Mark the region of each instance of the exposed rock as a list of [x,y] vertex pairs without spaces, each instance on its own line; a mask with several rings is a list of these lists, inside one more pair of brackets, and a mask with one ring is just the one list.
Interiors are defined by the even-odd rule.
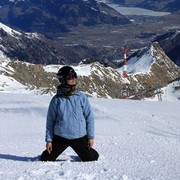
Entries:
[[[156,92],[157,88],[161,88],[167,85],[167,84],[180,77],[180,68],[173,63],[166,55],[160,47],[158,43],[153,43],[150,47],[142,51],[140,55],[136,55],[137,60],[132,63],[130,58],[128,62],[129,68],[139,62],[143,62],[140,60],[145,57],[149,57],[144,59],[145,60],[149,61],[150,70],[145,72],[140,72],[136,73],[134,70],[134,73],[128,74],[128,81],[130,82],[129,89],[130,97],[137,99],[142,99],[146,97],[152,97]],[[110,67],[105,67],[98,63],[96,61],[90,65],[90,74],[82,76],[78,74],[78,87],[89,95],[92,96],[114,98],[122,98],[122,91],[123,87],[124,79],[122,75],[122,71],[118,71]],[[18,61],[9,61],[5,67],[3,65],[1,68],[0,74],[3,74],[14,79],[27,87],[27,89],[38,89],[42,93],[48,93],[52,94],[56,92],[56,88],[58,84],[56,73],[48,72],[44,70],[46,66],[25,63]],[[59,65],[55,65],[57,70],[61,67]],[[133,69],[133,67],[130,68]]]
[[[129,66],[135,66],[140,60],[143,56],[143,54],[150,54],[152,58],[145,59],[143,60],[151,61],[150,66],[149,72],[137,73],[132,72],[135,74],[129,74],[129,77],[131,82],[130,89],[132,94],[135,94],[135,91],[138,95],[136,96],[140,96],[140,98],[151,96],[154,94],[157,89],[157,88],[161,88],[167,85],[167,84],[180,77],[180,68],[172,62],[164,52],[157,42],[152,44],[149,48],[147,48],[140,53],[139,52],[140,56],[136,55],[137,59],[134,65],[131,62],[131,58],[129,61]],[[139,89],[137,91],[136,87],[137,88]],[[130,57],[133,58],[135,57]],[[143,69],[143,64],[142,67]]]
[[153,41],[157,41],[160,45],[164,51],[173,62],[179,66],[180,66],[180,50],[179,52],[180,48],[180,31],[171,31],[166,33],[162,35],[161,35],[154,39],[156,40]]

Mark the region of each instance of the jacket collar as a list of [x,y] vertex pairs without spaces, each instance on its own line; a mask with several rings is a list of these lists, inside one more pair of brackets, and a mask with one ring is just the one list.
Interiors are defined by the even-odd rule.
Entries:
[[62,97],[70,97],[74,95],[79,95],[80,92],[77,88],[76,91],[74,92],[75,93],[69,96],[64,95],[62,91],[60,86],[57,87],[57,91],[56,95]]

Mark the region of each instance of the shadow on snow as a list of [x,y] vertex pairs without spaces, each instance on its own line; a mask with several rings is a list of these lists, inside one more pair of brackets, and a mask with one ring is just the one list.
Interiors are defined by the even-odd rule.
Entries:
[[31,161],[39,161],[39,156],[31,157],[20,156],[5,154],[0,154],[0,159],[3,159],[17,161],[28,161],[26,162]]
[[[18,161],[31,162],[40,161],[40,156],[30,157],[23,156],[19,156],[7,154],[0,154],[0,159],[4,159],[9,160]],[[68,161],[74,162],[79,162],[82,160],[77,156],[70,156],[71,159]],[[67,161],[69,160],[67,159],[57,159],[57,161]]]

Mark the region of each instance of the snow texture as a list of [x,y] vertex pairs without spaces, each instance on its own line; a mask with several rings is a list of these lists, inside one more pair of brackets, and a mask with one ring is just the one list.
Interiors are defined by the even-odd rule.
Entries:
[[99,152],[100,156],[99,160],[95,162],[81,162],[73,150],[69,148],[61,154],[56,162],[42,162],[38,161],[38,157],[45,148],[45,141],[44,143],[46,115],[49,102],[52,97],[45,95],[22,94],[4,93],[0,93],[0,122],[1,126],[0,135],[0,179],[5,180],[44,180],[48,179],[55,180],[161,180],[176,180],[180,179],[180,134],[179,101],[166,101],[161,102],[153,101],[139,101],[112,99],[89,98],[93,109],[95,117],[95,143],[94,148]]

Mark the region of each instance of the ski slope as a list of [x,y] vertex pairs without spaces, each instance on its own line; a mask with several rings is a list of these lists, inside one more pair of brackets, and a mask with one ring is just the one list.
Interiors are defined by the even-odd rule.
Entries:
[[72,149],[66,149],[56,162],[42,162],[38,161],[38,157],[45,148],[45,141],[44,143],[46,115],[49,102],[53,96],[26,94],[0,93],[0,123],[1,127],[0,134],[0,179],[5,180],[45,180],[49,179],[54,180],[176,180],[180,179],[180,126],[179,101],[164,101],[160,102],[154,101],[138,101],[114,99],[109,99],[91,98],[90,100],[95,116],[95,143],[94,148],[99,152],[100,156],[99,160],[95,162],[81,162]]

